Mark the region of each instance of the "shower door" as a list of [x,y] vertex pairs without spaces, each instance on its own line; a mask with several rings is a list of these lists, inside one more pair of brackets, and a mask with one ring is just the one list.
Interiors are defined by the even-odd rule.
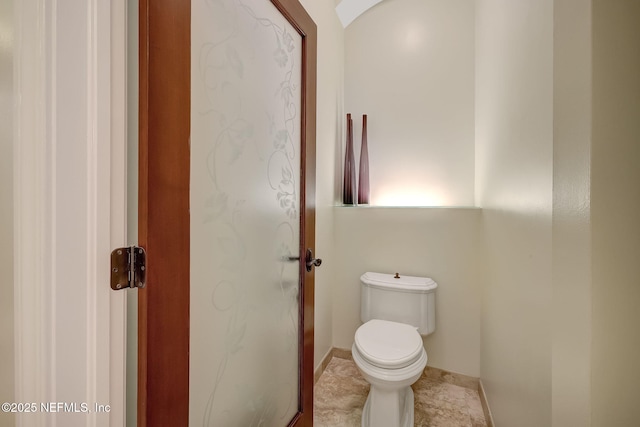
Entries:
[[140,243],[147,249],[148,285],[139,294],[139,353],[138,426],[180,426],[227,427],[312,425],[313,355],[313,271],[306,268],[314,248],[315,120],[316,27],[297,0],[147,0],[141,2],[141,60]]

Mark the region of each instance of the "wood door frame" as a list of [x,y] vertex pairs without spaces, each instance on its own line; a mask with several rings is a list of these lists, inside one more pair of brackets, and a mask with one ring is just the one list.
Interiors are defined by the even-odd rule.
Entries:
[[[189,219],[191,50],[183,47],[190,46],[191,28],[191,2],[174,0],[140,0],[139,33],[140,100],[139,111],[139,244],[147,250],[148,269],[147,288],[139,291],[138,336],[138,427],[152,427],[162,425],[189,426],[189,277],[190,223]],[[300,257],[304,260],[306,247],[315,250],[315,175],[317,32],[316,25],[297,0],[270,0],[302,36],[302,120],[301,201],[305,213],[301,218],[301,234]],[[303,284],[301,291],[299,344],[300,348],[300,408],[291,425],[296,427],[311,426],[313,422],[314,273],[307,273],[301,260],[300,277]]]

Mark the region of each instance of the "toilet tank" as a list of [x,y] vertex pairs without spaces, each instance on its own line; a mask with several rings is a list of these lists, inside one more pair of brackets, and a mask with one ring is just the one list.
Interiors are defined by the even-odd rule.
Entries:
[[373,319],[388,320],[415,326],[421,335],[431,334],[435,329],[435,291],[437,287],[436,282],[429,278],[368,272],[361,276],[361,319],[363,323]]

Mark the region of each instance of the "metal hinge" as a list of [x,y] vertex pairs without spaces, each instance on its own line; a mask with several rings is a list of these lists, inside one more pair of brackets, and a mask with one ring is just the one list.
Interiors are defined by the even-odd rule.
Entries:
[[115,249],[111,252],[111,289],[118,290],[129,288],[144,288],[146,283],[146,253],[143,248],[136,246],[132,246]]

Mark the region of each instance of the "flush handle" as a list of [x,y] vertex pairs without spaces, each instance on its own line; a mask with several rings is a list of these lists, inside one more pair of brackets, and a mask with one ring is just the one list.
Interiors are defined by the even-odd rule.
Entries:
[[318,267],[322,264],[322,259],[318,258],[313,258],[313,253],[311,249],[309,247],[306,252],[306,269],[309,273],[310,272],[314,266]]

